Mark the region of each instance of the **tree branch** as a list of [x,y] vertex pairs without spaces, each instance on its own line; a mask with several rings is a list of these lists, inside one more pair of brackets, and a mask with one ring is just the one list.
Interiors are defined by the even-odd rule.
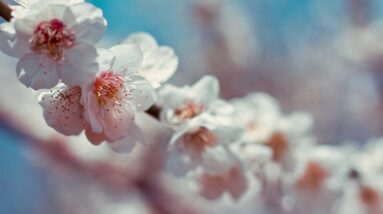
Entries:
[[9,5],[8,5],[1,0],[0,1],[0,16],[5,20],[9,22],[11,20],[12,16],[12,10]]

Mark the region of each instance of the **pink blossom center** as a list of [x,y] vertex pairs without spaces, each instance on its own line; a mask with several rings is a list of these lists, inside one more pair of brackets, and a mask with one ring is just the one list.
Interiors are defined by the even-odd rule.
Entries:
[[375,207],[380,205],[381,201],[381,197],[377,190],[367,186],[361,186],[359,190],[359,197],[362,202],[368,207]]
[[204,107],[195,103],[196,102],[188,101],[185,104],[175,109],[175,115],[179,118],[184,121],[190,119],[191,119],[200,114],[204,109]]
[[206,149],[206,148],[214,146],[216,143],[216,137],[214,133],[213,133],[208,129],[204,127],[201,127],[196,131],[192,133],[188,133],[183,136],[183,140],[185,148],[192,152],[193,154],[197,155],[201,155]]
[[298,182],[298,186],[304,189],[313,190],[317,190],[321,187],[327,176],[327,173],[325,169],[319,164],[314,162],[310,162],[307,166],[303,175],[299,178]]
[[93,91],[97,98],[98,102],[101,106],[105,104],[106,101],[111,101],[114,103],[121,103],[122,100],[125,94],[124,93],[124,80],[122,76],[117,74],[115,74],[111,71],[105,71],[107,72],[103,72],[97,77],[95,82]]
[[271,149],[273,153],[273,159],[276,161],[280,161],[284,156],[288,149],[288,141],[286,137],[283,133],[277,132],[275,132],[266,143]]
[[68,29],[62,21],[57,19],[54,19],[50,21],[44,21],[38,24],[38,25],[34,31],[34,35],[30,41],[30,46],[33,52],[47,55],[50,58],[55,61],[59,61],[63,59],[65,49],[67,49],[73,46],[75,42],[76,38],[74,33]]

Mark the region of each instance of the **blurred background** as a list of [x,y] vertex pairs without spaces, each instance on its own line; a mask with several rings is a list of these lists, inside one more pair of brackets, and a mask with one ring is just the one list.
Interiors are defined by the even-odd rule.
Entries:
[[[379,0],[345,0],[333,1],[311,0],[130,0],[91,0],[95,5],[102,8],[109,25],[105,39],[99,44],[102,48],[118,43],[133,32],[144,31],[153,35],[160,43],[173,47],[180,58],[180,67],[170,83],[182,85],[194,82],[207,73],[219,77],[223,97],[227,99],[242,96],[254,91],[268,92],[279,101],[284,111],[306,111],[313,115],[315,123],[314,134],[320,144],[352,144],[361,145],[369,139],[383,136],[383,63],[382,26],[383,2]],[[9,214],[80,213],[154,213],[158,206],[147,207],[145,200],[157,200],[154,192],[149,198],[142,194],[142,189],[148,188],[146,183],[132,189],[127,197],[119,191],[111,193],[93,182],[89,174],[81,175],[81,169],[51,167],[43,155],[25,145],[24,141],[45,140],[69,141],[69,150],[75,153],[76,158],[92,161],[123,159],[134,176],[141,173],[138,168],[142,162],[133,157],[148,158],[146,148],[139,148],[131,158],[116,157],[106,151],[86,145],[82,137],[69,139],[59,136],[46,126],[32,92],[17,82],[14,71],[15,60],[1,54],[0,82],[5,88],[0,93],[0,193],[0,213]],[[219,204],[211,207],[209,202],[196,200],[201,209],[210,209],[214,213],[219,213]],[[166,137],[157,137],[158,127],[146,127],[156,140],[166,144]],[[179,181],[173,181],[171,189],[181,193],[176,187]],[[143,118],[142,123],[147,125],[148,118]],[[97,172],[105,176],[110,171]],[[164,188],[162,184],[150,189]]]

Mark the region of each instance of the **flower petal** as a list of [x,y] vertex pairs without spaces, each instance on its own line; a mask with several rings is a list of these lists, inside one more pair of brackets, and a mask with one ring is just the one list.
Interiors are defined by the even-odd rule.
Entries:
[[59,78],[57,74],[57,69],[56,64],[44,56],[36,54],[29,54],[21,58],[18,63],[16,68],[17,74],[19,79],[25,86],[30,87],[36,90],[43,89],[51,88],[55,86],[59,82]]
[[102,105],[104,105],[101,110],[100,119],[103,125],[104,130],[104,134],[106,135],[108,142],[114,142],[120,140],[126,136],[129,132],[131,128],[132,124],[134,124],[134,113],[128,104],[122,104],[120,105],[110,101],[109,101]]
[[80,3],[69,7],[72,11],[76,18],[76,22],[73,26],[69,26],[75,33],[78,40],[91,43],[93,44],[98,42],[104,34],[106,30],[106,21],[103,17],[103,11],[89,3]]
[[165,170],[170,174],[177,177],[181,177],[186,175],[190,170],[194,168],[194,164],[193,161],[189,155],[187,155],[182,147],[178,145],[173,145],[168,152],[168,154],[165,166]]
[[154,37],[147,33],[141,32],[140,33],[136,33],[131,35],[122,42],[124,44],[134,44],[138,45],[144,54],[149,53],[149,52],[158,48],[158,45]]
[[83,90],[83,105],[85,109],[85,118],[89,124],[90,128],[90,130],[94,133],[102,133],[103,131],[103,126],[101,121],[100,118],[101,111],[96,97],[92,91]]
[[59,75],[64,83],[70,86],[81,85],[85,84],[85,83],[89,82],[89,79],[93,78],[98,71],[98,65],[96,61],[98,54],[96,48],[92,45],[85,43],[79,43],[74,46],[66,51],[65,56],[65,62],[58,65]]
[[123,138],[121,140],[113,141],[115,142],[110,142],[110,148],[114,151],[120,153],[129,153],[134,147],[137,143],[147,144],[147,140],[144,134],[140,128],[133,122],[132,122],[127,131],[127,135]]
[[141,68],[141,73],[148,81],[152,83],[154,87],[159,88],[160,84],[166,81],[174,74],[178,67],[178,58],[172,49],[168,47],[161,47],[149,53],[144,53],[144,62],[142,70]]
[[212,76],[208,75],[202,78],[196,83],[193,86],[190,92],[192,96],[196,98],[196,102],[202,104],[207,104],[217,99],[219,95],[219,84],[218,79]]
[[85,128],[85,133],[88,140],[94,145],[99,145],[103,142],[106,141],[106,136],[102,133],[94,133],[88,123],[87,125],[86,123]]
[[134,106],[134,110],[139,112],[144,111],[151,107],[154,104],[155,100],[155,92],[151,84],[142,77],[137,75],[130,75],[125,78],[126,84],[127,85],[128,97],[129,102]]
[[64,85],[61,85],[51,90],[51,91],[42,93],[39,98],[39,102],[43,109],[44,117],[48,125],[55,129],[57,131],[67,136],[80,134],[83,129],[83,109],[80,103],[81,92],[81,88],[77,86],[70,88]]
[[140,70],[143,62],[143,57],[142,53],[140,49],[137,45],[125,44],[121,45],[119,45],[115,46],[110,49],[114,54],[116,57],[112,68],[114,72],[119,74],[123,76],[129,75],[137,72]]

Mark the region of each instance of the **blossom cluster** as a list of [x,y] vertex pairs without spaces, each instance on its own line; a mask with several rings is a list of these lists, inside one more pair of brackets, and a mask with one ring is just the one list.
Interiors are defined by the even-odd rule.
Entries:
[[130,36],[119,44],[108,49],[97,48],[96,44],[102,37],[106,30],[107,23],[101,10],[92,5],[81,0],[56,0],[52,1],[44,0],[37,1],[20,1],[20,6],[13,6],[12,21],[1,25],[1,50],[8,55],[19,58],[16,68],[17,76],[21,83],[30,88],[41,91],[39,98],[47,124],[59,132],[68,136],[77,135],[84,131],[90,142],[96,145],[106,141],[117,151],[129,151],[137,141],[146,145],[147,141],[141,130],[134,122],[135,114],[146,110],[154,104],[156,97],[155,89],[172,76],[178,65],[178,59],[173,50],[165,46],[159,46],[153,37],[146,33],[137,33]]
[[172,77],[178,67],[178,58],[172,48],[159,45],[153,37],[146,33],[136,33],[129,36],[119,44],[108,49],[103,49],[96,46],[106,31],[107,23],[100,9],[82,0],[37,0],[33,1],[19,1],[20,5],[12,6],[12,21],[0,25],[0,48],[4,53],[19,59],[16,68],[17,76],[21,83],[39,92],[38,100],[43,110],[43,115],[48,125],[60,133],[69,136],[76,136],[83,132],[94,146],[106,142],[115,152],[129,153],[137,143],[149,144],[144,132],[135,122],[137,112],[145,112],[154,105],[159,108],[159,122],[173,131],[166,149],[165,171],[172,176],[185,179],[196,185],[199,193],[207,199],[216,199],[228,194],[236,201],[243,199],[248,195],[255,196],[260,210],[272,210],[277,213],[348,213],[350,205],[355,212],[382,213],[383,185],[377,181],[383,179],[383,141],[372,142],[361,152],[351,147],[318,145],[312,135],[312,118],[305,112],[284,113],[276,100],[265,93],[253,93],[241,98],[226,101],[220,98],[220,85],[214,76],[205,76],[191,86],[180,87],[164,83]]

